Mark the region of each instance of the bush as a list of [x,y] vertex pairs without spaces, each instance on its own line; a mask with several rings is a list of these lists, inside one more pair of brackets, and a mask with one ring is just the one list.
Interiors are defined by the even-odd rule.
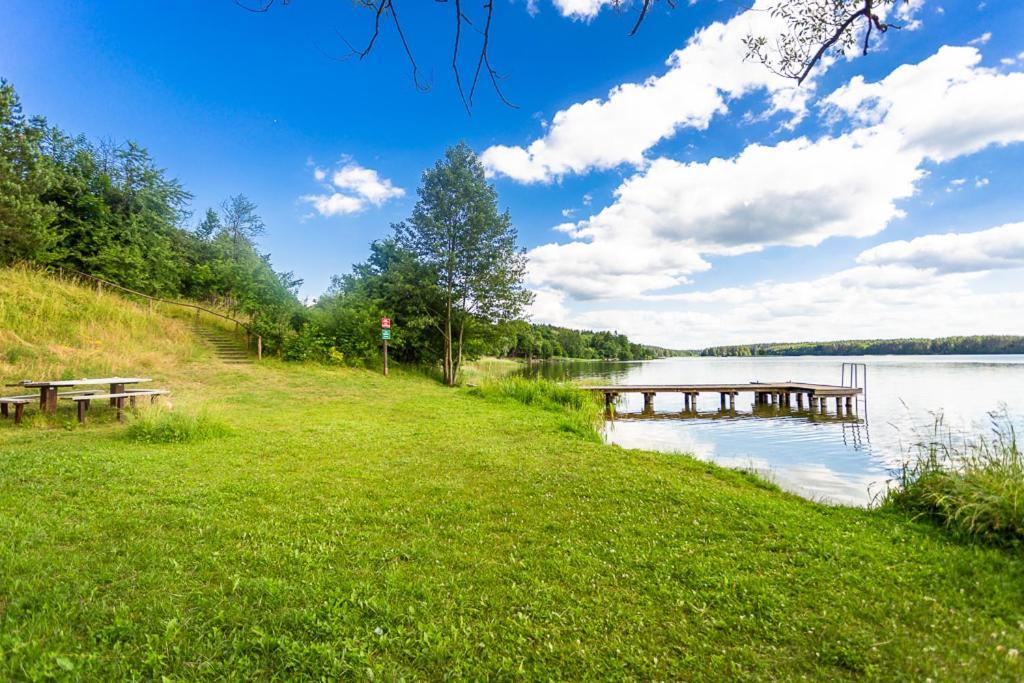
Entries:
[[471,390],[472,394],[490,398],[508,399],[562,414],[559,429],[598,443],[601,439],[598,431],[603,421],[601,405],[591,394],[572,385],[559,383],[544,379],[528,379],[521,377],[508,377],[503,379],[487,382]]
[[204,414],[196,415],[189,415],[178,412],[160,411],[150,411],[133,420],[126,430],[125,436],[130,440],[143,443],[181,443],[198,441],[226,436],[231,432],[226,426]]
[[902,466],[899,477],[899,488],[888,491],[884,504],[929,517],[963,537],[1001,545],[1018,546],[1024,544],[1024,461],[1011,423],[1004,412],[993,416],[993,436],[980,436],[973,440],[956,440],[943,426],[941,417],[936,420],[933,438],[915,445],[913,458]]

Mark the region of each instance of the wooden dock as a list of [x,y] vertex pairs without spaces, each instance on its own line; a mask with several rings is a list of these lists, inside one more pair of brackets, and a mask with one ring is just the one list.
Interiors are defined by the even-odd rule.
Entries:
[[621,394],[638,393],[644,395],[644,412],[653,412],[654,396],[659,393],[671,393],[682,394],[684,398],[684,411],[695,411],[698,396],[702,393],[716,393],[720,395],[721,409],[735,410],[736,396],[741,393],[752,393],[755,406],[793,407],[794,401],[797,409],[804,409],[805,399],[808,411],[824,413],[828,411],[828,399],[834,399],[836,415],[851,414],[855,408],[855,398],[864,392],[862,388],[836,385],[817,384],[787,381],[788,382],[723,384],[627,385],[581,386],[584,390],[604,394],[606,407],[612,409],[615,401]]

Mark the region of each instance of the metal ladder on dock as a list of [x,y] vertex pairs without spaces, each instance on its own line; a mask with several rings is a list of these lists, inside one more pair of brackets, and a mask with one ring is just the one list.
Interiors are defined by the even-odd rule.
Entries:
[[867,397],[868,393],[867,384],[867,364],[860,362],[843,362],[842,367],[841,386],[862,389],[862,391],[855,399],[855,404],[858,414],[862,416],[866,423],[867,419]]

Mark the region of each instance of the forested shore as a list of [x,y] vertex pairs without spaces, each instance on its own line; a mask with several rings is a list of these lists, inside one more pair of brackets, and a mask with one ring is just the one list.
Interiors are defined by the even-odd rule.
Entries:
[[970,336],[955,336],[930,339],[926,338],[855,340],[820,342],[766,343],[709,347],[700,352],[701,356],[741,357],[754,356],[789,356],[812,355],[822,356],[841,355],[961,355],[984,354],[1024,354],[1024,336],[994,335],[974,335]]

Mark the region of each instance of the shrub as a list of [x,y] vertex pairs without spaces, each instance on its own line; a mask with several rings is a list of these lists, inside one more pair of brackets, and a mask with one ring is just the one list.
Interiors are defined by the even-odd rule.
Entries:
[[957,439],[943,427],[941,416],[935,422],[933,438],[915,444],[912,458],[902,466],[899,476],[899,487],[888,491],[884,504],[916,513],[932,519],[964,537],[1002,545],[1019,546],[1024,544],[1024,461],[1011,423],[1005,412],[993,414],[993,436],[981,436],[971,440]]
[[181,443],[198,441],[226,436],[231,432],[226,426],[204,414],[190,415],[179,412],[161,411],[149,411],[133,420],[124,434],[130,440],[143,443]]

